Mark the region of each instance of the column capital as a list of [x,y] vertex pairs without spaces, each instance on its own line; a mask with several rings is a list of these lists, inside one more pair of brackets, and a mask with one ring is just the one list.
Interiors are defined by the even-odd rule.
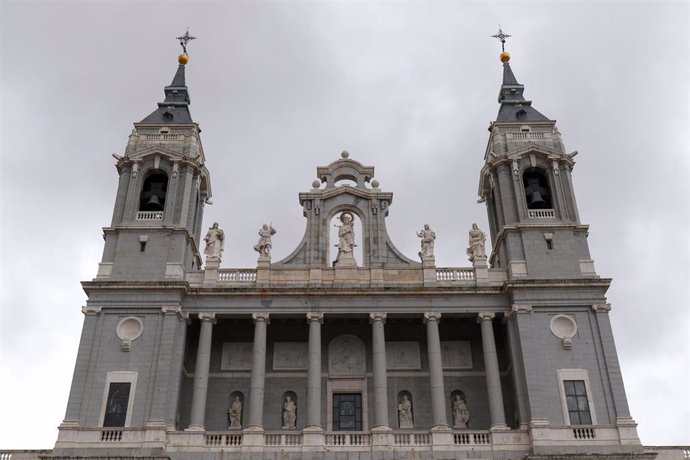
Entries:
[[495,313],[491,312],[479,312],[477,316],[477,322],[488,321],[492,321],[495,317]]
[[200,321],[208,321],[212,323],[212,324],[216,324],[216,317],[215,313],[209,312],[202,312],[198,314],[198,316]]
[[252,313],[252,318],[256,324],[257,321],[258,322],[263,322],[270,323],[269,314],[270,313],[264,312],[254,312],[256,313]]
[[514,318],[517,314],[522,313],[531,313],[533,309],[531,305],[521,304],[513,304],[510,310],[504,313],[503,321],[505,322]]
[[306,312],[307,323],[310,323],[314,321],[318,321],[319,323],[323,323],[324,314],[320,312],[308,312],[307,314]]
[[163,315],[176,315],[179,320],[189,323],[190,322],[189,313],[183,312],[180,306],[164,306],[160,308]]
[[423,321],[425,324],[430,321],[434,321],[439,322],[441,317],[442,316],[440,312],[425,312],[423,316]]
[[376,321],[380,321],[385,322],[387,315],[385,312],[370,312],[369,317],[370,324],[371,323]]
[[593,304],[592,306],[592,310],[596,313],[607,313],[612,309],[611,304],[607,303],[603,303],[601,304]]
[[88,305],[82,307],[82,313],[86,316],[91,316],[100,314],[101,310],[101,307],[93,306],[88,306]]

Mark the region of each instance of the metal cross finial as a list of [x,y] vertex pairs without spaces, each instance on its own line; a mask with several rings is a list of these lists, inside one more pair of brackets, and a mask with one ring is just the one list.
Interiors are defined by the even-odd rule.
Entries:
[[499,24],[499,30],[497,34],[491,36],[494,38],[500,39],[502,47],[502,51],[505,52],[505,50],[504,46],[507,38],[511,37],[512,36],[504,33]]
[[177,37],[177,40],[179,40],[181,45],[183,49],[184,54],[188,54],[187,53],[186,47],[189,41],[196,39],[196,37],[190,35],[187,28],[186,32],[183,36]]

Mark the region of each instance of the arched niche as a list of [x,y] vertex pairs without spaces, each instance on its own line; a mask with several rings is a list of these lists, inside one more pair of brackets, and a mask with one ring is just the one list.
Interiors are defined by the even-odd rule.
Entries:
[[361,375],[365,373],[366,369],[366,358],[364,342],[358,337],[354,335],[347,334],[341,335],[335,338],[329,343],[328,352],[329,375]]
[[456,389],[451,392],[450,399],[450,403],[452,422],[453,428],[465,428],[469,427],[469,422],[470,416],[466,396],[464,392]]
[[228,428],[232,430],[242,428],[242,424],[244,412],[244,404],[245,400],[244,395],[241,391],[234,391],[230,393],[228,409]]
[[397,403],[398,425],[399,429],[414,429],[414,404],[411,392],[407,390],[401,390],[397,396]]
[[286,391],[283,395],[281,401],[281,408],[280,412],[281,416],[281,425],[283,429],[290,430],[296,429],[298,417],[299,417],[298,410],[298,403],[297,394],[293,391]]
[[[333,210],[328,219],[329,227],[329,237],[328,241],[329,253],[329,258],[332,266],[341,268],[351,266],[365,266],[367,262],[364,257],[366,241],[365,225],[362,213],[359,209],[349,206],[339,206]],[[352,235],[351,236],[354,246],[352,249],[352,260],[347,260],[347,256],[340,258],[340,249],[343,244],[347,245],[347,241],[340,242],[343,234],[343,239],[347,240],[347,235],[345,235],[346,225],[341,219],[349,215],[352,219],[351,226]]]
[[164,211],[168,185],[168,174],[163,170],[159,169],[155,169],[148,172],[144,179],[140,195],[139,206],[139,211]]

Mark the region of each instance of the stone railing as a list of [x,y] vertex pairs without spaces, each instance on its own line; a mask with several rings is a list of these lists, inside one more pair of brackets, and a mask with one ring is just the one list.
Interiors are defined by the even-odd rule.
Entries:
[[233,446],[237,447],[241,446],[242,442],[242,433],[211,433],[207,432],[204,436],[204,441],[206,446],[217,447]]
[[326,446],[332,446],[336,447],[347,446],[369,446],[371,442],[370,434],[366,433],[352,432],[351,433],[345,432],[338,432],[336,433],[326,433],[325,438],[325,442]]
[[101,433],[101,441],[106,442],[118,442],[122,441],[123,437],[123,430],[102,430]]
[[436,281],[471,281],[475,279],[474,268],[470,267],[466,268],[436,268]]
[[175,134],[163,133],[161,134],[143,134],[143,141],[159,141],[168,142],[179,141],[184,140],[184,134]]
[[420,432],[416,433],[394,433],[393,436],[394,446],[430,446],[432,443],[432,438],[430,433],[426,432]]
[[302,444],[302,433],[276,433],[267,432],[265,435],[265,446],[301,446]]
[[491,434],[488,432],[453,432],[453,443],[456,445],[491,445],[492,441],[491,438]]
[[521,140],[540,139],[544,139],[547,137],[545,132],[516,132],[514,133],[510,133],[512,140]]
[[255,269],[222,269],[218,271],[218,282],[255,282],[257,274]]
[[554,218],[556,217],[555,210],[553,209],[529,209],[528,212],[528,217],[531,218]]
[[572,429],[573,435],[575,439],[582,440],[590,440],[596,438],[596,433],[594,427],[577,427]]
[[164,215],[164,211],[138,211],[136,216],[136,220],[143,220],[147,221],[158,220],[162,220]]

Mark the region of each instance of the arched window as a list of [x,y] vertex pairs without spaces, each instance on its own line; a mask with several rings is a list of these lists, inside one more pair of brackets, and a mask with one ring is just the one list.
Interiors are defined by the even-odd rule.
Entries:
[[167,191],[168,177],[164,171],[160,170],[154,170],[149,173],[144,181],[140,197],[139,211],[163,211],[165,206],[165,200]]
[[543,170],[538,168],[528,168],[523,174],[523,183],[527,205],[528,209],[552,209],[552,197],[547,176]]

